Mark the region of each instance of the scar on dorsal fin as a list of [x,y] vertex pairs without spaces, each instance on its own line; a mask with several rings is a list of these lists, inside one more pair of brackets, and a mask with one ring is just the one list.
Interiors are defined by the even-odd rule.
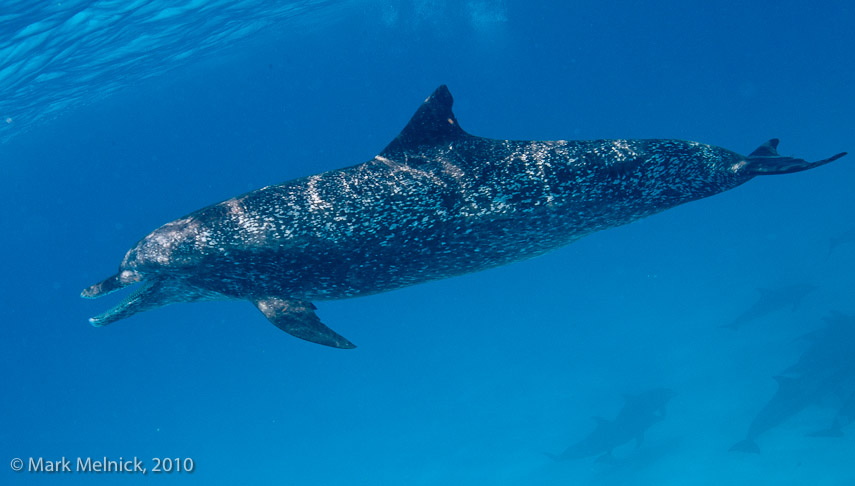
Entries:
[[349,341],[322,323],[315,313],[315,307],[312,303],[294,299],[266,298],[253,301],[257,308],[278,328],[298,338],[315,343],[337,348],[350,349],[357,347]]
[[405,127],[393,141],[381,152],[381,156],[389,157],[402,152],[415,151],[421,146],[445,144],[467,135],[460,127],[452,111],[453,98],[446,85],[441,85],[424,101]]

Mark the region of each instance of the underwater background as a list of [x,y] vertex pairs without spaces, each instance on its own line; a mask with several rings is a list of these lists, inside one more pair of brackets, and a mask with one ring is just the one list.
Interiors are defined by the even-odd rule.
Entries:
[[[364,298],[318,303],[320,318],[359,347],[345,352],[301,341],[278,330],[247,302],[216,302],[167,306],[100,329],[86,322],[127,294],[92,302],[79,298],[80,290],[114,273],[126,250],[151,230],[191,211],[256,188],[369,160],[399,133],[419,104],[441,83],[450,86],[460,126],[473,135],[503,139],[671,138],[701,141],[746,154],[773,136],[781,139],[780,152],[814,161],[853,149],[855,8],[845,1],[665,1],[661,2],[449,0],[253,1],[70,1],[56,2],[6,1],[0,9],[0,227],[2,231],[0,455],[1,484],[109,484],[152,481],[180,484],[407,485],[460,484],[855,485],[855,427],[843,428],[844,437],[808,437],[829,425],[847,401],[837,387],[811,388],[810,404],[756,439],[761,454],[729,452],[778,388],[774,377],[798,361],[810,344],[802,336],[822,328],[831,312],[855,315],[854,156],[800,174],[760,177],[728,192],[594,235],[541,257],[495,269]],[[605,460],[592,457],[556,462],[544,453],[559,454],[595,429],[594,416],[615,419],[629,397],[661,386],[675,391],[663,418]],[[193,473],[27,473],[29,458],[59,459],[120,458],[193,458]],[[816,285],[797,305],[783,304],[734,331],[722,328],[757,302],[763,289]],[[855,364],[837,364],[847,383],[855,380]],[[26,463],[21,473],[7,466],[17,457]],[[855,339],[839,343],[855,352]]]

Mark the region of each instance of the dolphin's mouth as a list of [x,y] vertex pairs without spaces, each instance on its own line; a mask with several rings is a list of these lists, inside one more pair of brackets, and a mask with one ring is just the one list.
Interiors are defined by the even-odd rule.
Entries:
[[[154,281],[149,281],[144,283],[126,298],[108,310],[100,314],[89,319],[90,324],[96,327],[101,327],[129,316],[136,312],[131,308],[140,304],[141,299],[154,285]],[[82,296],[89,298],[97,298],[132,284],[133,282],[124,284],[119,287],[111,289],[91,297],[87,297],[86,293],[96,287],[98,287],[105,282],[101,282],[83,291]]]
[[182,279],[159,275],[150,275],[146,276],[131,270],[126,270],[118,274],[90,287],[83,291],[81,295],[86,298],[97,298],[108,294],[136,283],[141,283],[129,296],[107,311],[89,319],[90,323],[94,326],[99,327],[121,320],[141,312],[177,302],[193,302],[203,300],[214,300],[222,297],[219,293],[199,290],[187,285]]
[[[143,280],[142,275],[130,270],[124,270],[108,278],[85,289],[81,293],[81,297],[89,299],[96,299],[107,295],[139,282]],[[121,302],[105,312],[89,319],[89,322],[94,326],[102,326],[123,318],[129,307],[139,300],[140,293],[147,290],[151,284],[142,286]]]

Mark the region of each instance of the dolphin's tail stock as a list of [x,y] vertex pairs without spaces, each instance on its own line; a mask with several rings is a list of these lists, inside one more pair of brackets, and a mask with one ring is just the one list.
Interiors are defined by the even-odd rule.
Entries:
[[745,161],[746,165],[745,172],[754,175],[763,175],[784,174],[808,170],[834,161],[846,155],[846,152],[839,153],[831,157],[814,162],[809,162],[805,160],[791,157],[782,156],[777,153],[778,139],[771,139],[759,147],[748,156]]
[[731,452],[739,452],[754,453],[759,454],[760,450],[758,446],[754,441],[750,439],[746,439],[739,442],[733,445],[729,450]]

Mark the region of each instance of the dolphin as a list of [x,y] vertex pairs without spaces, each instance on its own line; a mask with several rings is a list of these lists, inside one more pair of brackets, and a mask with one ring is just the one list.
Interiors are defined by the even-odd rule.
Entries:
[[486,139],[464,132],[452,111],[452,95],[443,84],[424,102],[403,130],[380,154],[362,164],[273,185],[194,211],[151,232],[129,250],[114,275],[83,290],[82,298],[98,298],[133,284],[141,284],[129,298],[89,321],[99,327],[166,304],[222,299],[251,301],[276,327],[299,338],[332,347],[353,348],[353,344],[320,321],[313,302],[363,296],[425,282],[460,275],[538,256],[596,231],[622,225],[678,205],[737,187],[756,176],[797,172],[825,165],[844,156],[845,152],[814,162],[777,154],[778,139],[771,139],[747,156],[712,145],[676,140],[522,141]]
[[811,346],[802,354],[797,363],[786,369],[783,374],[775,377],[778,384],[778,390],[751,422],[745,439],[732,446],[730,451],[760,453],[756,440],[763,433],[783,423],[809,406],[816,404],[828,395],[837,395],[846,398],[830,428],[810,434],[815,436],[842,435],[841,429],[850,423],[855,413],[855,363],[852,358],[855,347],[855,318],[836,313],[826,319],[828,326],[810,334]]
[[759,299],[750,307],[728,324],[718,327],[730,329],[735,331],[739,329],[750,322],[787,307],[791,307],[795,311],[806,296],[818,288],[816,286],[808,284],[796,284],[772,289],[758,289],[760,293]]
[[[852,376],[850,370],[830,369],[824,369],[817,372],[797,377],[778,376],[774,377],[778,384],[778,389],[775,394],[760,411],[751,423],[745,438],[732,446],[729,450],[742,452],[759,453],[760,450],[755,440],[762,434],[788,420],[809,406],[814,404],[844,384],[848,384]],[[825,432],[821,430],[818,434]]]
[[838,437],[843,436],[843,429],[855,421],[855,362],[852,358],[855,353],[855,316],[847,315],[836,311],[830,316],[825,318],[827,325],[819,334],[811,336],[816,342],[812,348],[810,357],[804,356],[800,359],[801,369],[818,363],[845,368],[849,374],[849,387],[840,389],[837,394],[842,399],[842,403],[836,414],[830,427],[807,434],[813,437]]
[[855,391],[853,391],[843,402],[832,422],[828,428],[820,430],[807,434],[812,437],[843,437],[843,429],[855,421]]
[[617,417],[613,420],[609,420],[599,417],[593,417],[596,422],[596,427],[591,433],[556,456],[548,453],[546,455],[557,461],[573,460],[598,455],[597,462],[613,462],[612,450],[635,439],[637,448],[643,443],[645,431],[664,419],[666,414],[666,404],[676,395],[672,390],[665,388],[657,388],[635,395],[624,395],[625,402]]
[[[822,318],[826,325],[822,328],[808,333],[799,339],[809,341],[809,347],[802,353],[797,362],[780,373],[787,376],[800,376],[818,369],[850,366],[850,355],[855,349],[855,317],[834,310],[829,316]],[[855,372],[855,362],[851,364],[854,374]]]
[[775,394],[752,420],[745,438],[732,446],[729,451],[759,453],[760,449],[755,440],[762,434],[783,423],[817,401],[824,393],[830,382],[833,382],[840,378],[832,374],[826,374],[822,376],[805,376],[797,378],[782,376],[774,377],[778,384],[778,388]]

